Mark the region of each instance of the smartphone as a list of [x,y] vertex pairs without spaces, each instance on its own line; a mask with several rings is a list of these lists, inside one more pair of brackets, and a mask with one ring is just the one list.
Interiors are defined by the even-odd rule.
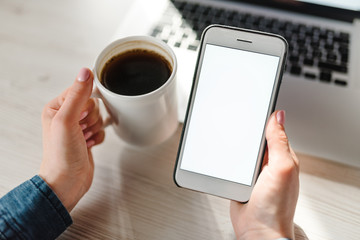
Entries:
[[260,172],[266,147],[265,132],[267,121],[275,107],[286,59],[288,45],[285,39],[277,35],[232,27],[212,25],[205,29],[202,35],[199,53],[191,92],[179,147],[174,174],[174,181],[178,186],[242,202],[248,202],[255,183]]

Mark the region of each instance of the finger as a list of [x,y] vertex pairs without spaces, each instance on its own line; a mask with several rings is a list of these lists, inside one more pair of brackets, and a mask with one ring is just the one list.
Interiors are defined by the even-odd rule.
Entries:
[[94,135],[88,140],[86,141],[88,149],[89,148],[90,148],[103,142],[105,137],[105,132],[106,131],[102,130],[98,132]]
[[90,101],[94,104],[90,104],[90,109],[84,110],[84,113],[88,112],[88,113],[85,118],[84,118],[79,122],[82,127],[82,129],[91,127],[92,125],[96,124],[101,117],[100,115],[100,111],[98,105],[95,104],[94,101]]
[[84,130],[83,132],[85,139],[86,140],[91,139],[89,138],[96,134],[100,131],[103,130],[102,125],[103,127],[103,122],[102,118],[99,118],[97,122],[92,126]]
[[266,148],[263,160],[262,165],[262,170],[264,167],[265,166],[268,164],[268,147],[266,147]]
[[80,120],[80,125],[82,123],[81,121],[85,119],[85,117],[87,117],[89,113],[93,111],[97,104],[97,99],[91,98],[89,98],[84,108],[83,109],[81,114],[80,117],[79,122]]
[[275,168],[279,170],[283,169],[285,170],[292,167],[294,163],[293,156],[291,152],[287,136],[285,132],[284,126],[285,120],[285,111],[275,111],[272,115],[267,126],[266,133],[266,137],[267,141],[268,149],[269,166],[273,166]]
[[66,95],[69,89],[70,88],[68,88],[60,94],[60,95],[53,99],[45,105],[45,106],[42,113],[42,119],[51,119],[55,116],[57,112],[60,108],[64,102],[65,98]]
[[297,168],[299,168],[299,163],[300,163],[297,157],[290,144],[289,143],[290,152],[294,161],[295,165],[296,163]]
[[65,97],[64,103],[61,106],[59,112],[59,117],[61,117],[63,121],[68,122],[78,122],[83,109],[87,102],[91,94],[92,90],[92,85],[93,75],[90,69],[86,68],[82,68],[73,84],[68,91]]

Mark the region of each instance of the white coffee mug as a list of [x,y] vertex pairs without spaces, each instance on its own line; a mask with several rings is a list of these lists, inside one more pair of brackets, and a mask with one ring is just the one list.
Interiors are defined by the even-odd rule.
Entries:
[[[117,40],[108,45],[100,54],[96,60],[94,68],[94,87],[93,96],[100,98],[103,102],[110,116],[112,126],[117,134],[126,142],[134,146],[145,146],[154,145],[162,142],[171,136],[175,131],[178,126],[177,108],[176,85],[177,59],[171,48],[163,42],[152,37],[146,36],[133,36]],[[172,70],[170,77],[162,86],[151,92],[145,94],[132,96],[117,94],[106,88],[101,82],[101,72],[107,62],[115,56],[133,49],[141,49],[153,51],[165,58],[170,63]]]

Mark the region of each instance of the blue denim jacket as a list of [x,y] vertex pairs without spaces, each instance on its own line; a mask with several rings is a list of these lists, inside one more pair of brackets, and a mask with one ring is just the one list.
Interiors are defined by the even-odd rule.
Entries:
[[66,228],[72,224],[72,220],[69,214],[56,195],[46,183],[45,181],[38,176],[34,176],[34,177],[15,188],[0,199],[0,239],[34,239],[38,240],[47,239],[54,239],[67,229]]

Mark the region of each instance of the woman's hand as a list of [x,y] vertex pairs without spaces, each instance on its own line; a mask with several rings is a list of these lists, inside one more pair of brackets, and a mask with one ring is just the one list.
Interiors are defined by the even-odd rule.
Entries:
[[285,115],[284,111],[276,111],[270,118],[266,129],[267,151],[264,158],[264,162],[262,171],[256,183],[249,201],[246,205],[233,201],[232,200],[230,210],[231,218],[237,239],[275,239],[283,237],[294,239],[294,231],[293,220],[299,192],[299,161],[290,146],[284,128]]
[[56,98],[49,102],[45,107],[42,115],[43,137],[43,158],[39,173],[39,175],[52,189],[57,195],[66,208],[70,212],[85,193],[87,192],[91,185],[94,171],[94,164],[91,152],[91,147],[101,143],[104,139],[103,121],[99,113],[99,108],[97,100],[90,98],[92,90],[93,74],[89,69],[83,67],[80,71],[73,85]]

